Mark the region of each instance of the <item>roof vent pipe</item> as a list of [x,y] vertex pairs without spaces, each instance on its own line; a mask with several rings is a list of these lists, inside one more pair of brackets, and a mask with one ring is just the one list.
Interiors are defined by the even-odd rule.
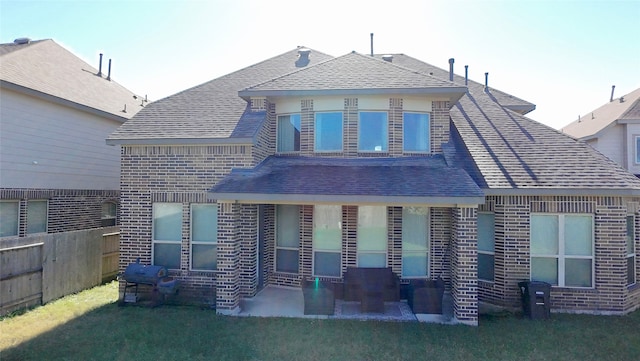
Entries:
[[108,70],[108,75],[106,79],[109,81],[112,79],[110,79],[111,71],[111,59],[109,59]]
[[454,73],[454,58],[450,58],[449,61],[449,80],[452,81],[453,81]]
[[469,85],[468,84],[468,65],[465,65],[465,86]]
[[382,59],[388,62],[393,62],[393,55],[384,55],[383,54]]
[[612,102],[614,98],[614,95],[615,85],[612,85],[611,95],[610,98],[610,102]]
[[102,71],[101,73],[102,65],[102,61],[103,55],[101,52],[99,55],[99,69],[97,75],[98,76],[102,76]]
[[370,36],[370,51],[371,51],[370,55],[373,56],[374,56],[373,40],[374,34],[375,33],[371,33]]
[[485,91],[488,91],[488,74],[490,73],[486,72],[485,73]]

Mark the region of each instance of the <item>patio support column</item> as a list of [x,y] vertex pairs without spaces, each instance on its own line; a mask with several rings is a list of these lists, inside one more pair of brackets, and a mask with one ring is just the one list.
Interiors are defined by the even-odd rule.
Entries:
[[240,239],[237,233],[240,215],[240,208],[239,204],[222,203],[219,208],[218,219],[217,271],[216,284],[216,309],[217,313],[229,315],[238,314],[240,310]]
[[455,320],[460,323],[477,326],[478,324],[478,292],[477,269],[477,208],[458,207],[453,209],[452,237],[451,254],[451,290],[453,302],[453,310]]

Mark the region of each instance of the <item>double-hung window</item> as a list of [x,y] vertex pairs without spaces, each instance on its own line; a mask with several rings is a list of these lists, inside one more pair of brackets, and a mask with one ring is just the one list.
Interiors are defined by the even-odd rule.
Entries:
[[314,129],[315,139],[315,152],[339,152],[343,150],[343,120],[341,112],[319,112],[315,114],[315,125]]
[[0,237],[6,237],[17,236],[19,231],[19,200],[2,200],[0,203]]
[[626,251],[627,273],[627,285],[631,285],[636,283],[636,269],[635,264],[636,264],[635,241],[635,216],[629,214],[626,219]]
[[486,212],[478,212],[478,279],[489,281],[494,281],[495,240],[495,220],[494,213]]
[[47,228],[48,200],[29,200],[27,203],[27,234],[42,233],[47,232]]
[[361,152],[388,152],[388,117],[387,112],[363,112],[365,111],[359,113],[358,140],[358,150]]
[[562,287],[581,287],[588,288],[593,287],[594,257],[593,226],[593,216],[589,214],[531,214],[530,244],[531,248],[531,280],[542,281]]
[[640,164],[640,136],[636,136],[635,139],[635,162],[636,164]]
[[218,208],[217,204],[211,203],[206,204],[191,204],[191,269],[207,271],[216,270],[217,266],[217,254]]
[[421,113],[403,112],[403,152],[429,153],[430,149],[430,115],[427,113]]
[[278,116],[277,127],[277,152],[296,152],[300,151],[300,143],[301,121],[300,114],[291,114],[289,115],[284,115]]
[[180,269],[182,230],[182,203],[153,203],[153,225],[152,230],[153,248],[153,264],[164,266],[171,269]]
[[428,208],[424,207],[404,207],[402,217],[402,277],[425,277],[429,276],[429,237]]
[[342,238],[341,222],[342,216],[342,207],[338,205],[314,205],[313,226],[313,262],[314,276],[340,277],[341,273],[341,260]]
[[358,210],[357,235],[357,263],[358,267],[386,267],[387,251],[387,208],[384,206],[360,206]]
[[275,267],[277,272],[298,273],[299,265],[299,252],[300,230],[299,222],[300,212],[299,207],[294,205],[276,205],[276,254]]
[[101,227],[115,226],[117,217],[117,204],[114,202],[106,202],[102,204],[101,217]]

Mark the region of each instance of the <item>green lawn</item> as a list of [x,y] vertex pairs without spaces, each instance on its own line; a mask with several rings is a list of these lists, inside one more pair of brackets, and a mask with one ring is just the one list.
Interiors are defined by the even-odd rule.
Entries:
[[23,314],[5,318],[0,321],[0,360],[300,360],[637,360],[640,354],[640,311],[623,317],[552,314],[552,320],[533,321],[506,314],[480,317],[480,327],[438,325],[432,324],[272,318],[246,318],[218,316],[213,310],[176,306],[165,306],[153,309],[138,307],[116,307],[117,287],[115,282],[65,298]]

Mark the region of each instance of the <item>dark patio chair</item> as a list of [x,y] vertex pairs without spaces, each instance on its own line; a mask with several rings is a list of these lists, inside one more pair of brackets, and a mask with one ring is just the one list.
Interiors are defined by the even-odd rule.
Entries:
[[326,281],[315,281],[303,280],[302,284],[302,288],[304,300],[304,315],[333,315],[335,307],[335,300],[333,287],[333,283]]
[[445,288],[445,284],[441,277],[435,280],[425,280],[423,279],[410,281],[407,301],[409,305],[414,313],[429,314],[442,314],[442,301]]

